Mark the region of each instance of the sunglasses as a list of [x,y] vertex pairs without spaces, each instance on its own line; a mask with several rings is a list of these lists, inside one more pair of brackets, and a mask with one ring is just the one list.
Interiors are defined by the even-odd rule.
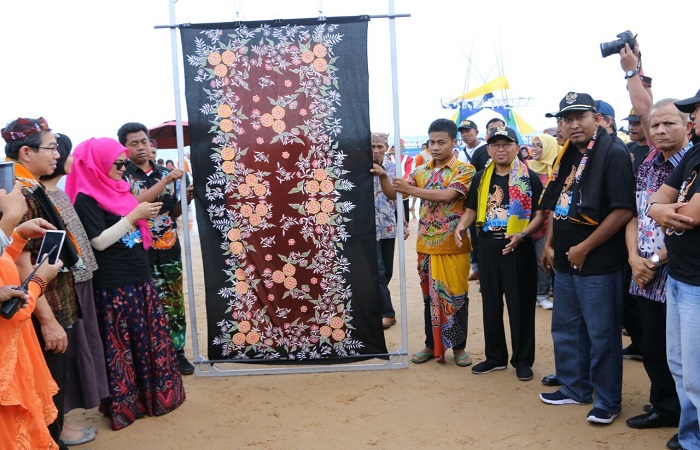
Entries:
[[116,161],[113,163],[117,170],[120,170],[126,167],[129,162],[128,160],[123,160],[125,161]]

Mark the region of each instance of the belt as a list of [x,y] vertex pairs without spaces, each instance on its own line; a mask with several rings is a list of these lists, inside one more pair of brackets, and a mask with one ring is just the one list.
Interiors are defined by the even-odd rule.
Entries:
[[506,239],[506,232],[485,232],[487,233],[482,233],[489,236],[493,239],[497,240],[501,240]]

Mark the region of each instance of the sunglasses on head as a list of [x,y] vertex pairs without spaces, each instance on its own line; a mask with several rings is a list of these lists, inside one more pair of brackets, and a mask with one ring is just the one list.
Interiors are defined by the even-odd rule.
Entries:
[[121,169],[125,168],[129,161],[128,160],[124,160],[122,161],[116,161],[113,163],[117,170],[121,170]]

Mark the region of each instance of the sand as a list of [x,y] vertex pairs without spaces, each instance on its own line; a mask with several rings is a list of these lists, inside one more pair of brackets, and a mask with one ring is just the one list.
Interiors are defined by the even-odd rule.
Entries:
[[[220,377],[184,376],[187,400],[180,408],[164,416],[143,418],[121,431],[112,431],[107,420],[95,410],[70,412],[71,420],[95,426],[98,430],[96,440],[75,449],[234,449],[245,448],[268,449],[410,449],[455,448],[622,449],[663,448],[676,429],[635,430],[626,427],[625,420],[642,412],[642,406],[648,402],[649,382],[641,362],[628,360],[624,361],[623,412],[611,426],[590,425],[585,419],[591,405],[550,406],[541,402],[537,394],[554,390],[540,384],[542,377],[554,371],[550,328],[552,312],[536,308],[537,349],[533,381],[518,381],[512,368],[483,375],[473,375],[469,368],[457,367],[449,351],[446,365],[434,361],[398,370]],[[423,348],[422,302],[415,265],[416,219],[409,224],[412,234],[406,242],[407,319],[400,316],[398,249],[393,279],[390,286],[399,323],[385,332],[388,348],[394,352],[401,347],[401,325],[408,327],[408,352],[412,353]],[[468,351],[476,363],[484,359],[481,302],[477,283],[470,286]],[[206,334],[201,256],[197,234],[192,232],[193,271],[201,352],[206,353]],[[192,356],[191,342],[188,337],[187,355]]]

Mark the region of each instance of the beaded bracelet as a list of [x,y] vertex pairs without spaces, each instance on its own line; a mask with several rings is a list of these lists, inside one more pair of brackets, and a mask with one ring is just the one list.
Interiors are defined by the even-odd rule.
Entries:
[[38,284],[41,290],[39,295],[43,295],[46,289],[47,285],[47,281],[43,276],[35,274],[30,280]]

